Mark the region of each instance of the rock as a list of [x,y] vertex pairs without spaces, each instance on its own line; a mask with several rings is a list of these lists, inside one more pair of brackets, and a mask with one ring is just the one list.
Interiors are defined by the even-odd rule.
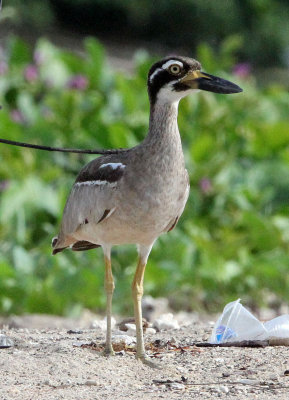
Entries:
[[136,334],[136,325],[134,324],[128,323],[124,325],[128,328],[127,329],[126,334],[130,336],[135,336]]
[[222,375],[222,377],[229,377],[231,374],[228,372],[223,372]]
[[172,313],[168,313],[161,315],[159,318],[154,321],[153,326],[157,331],[166,330],[175,329],[179,330],[180,328],[178,321],[175,319]]
[[240,382],[239,383],[246,385],[257,385],[261,383],[257,380],[251,379],[242,379],[238,381]]
[[92,380],[88,380],[84,382],[84,385],[89,386],[98,386],[101,384],[97,381]]
[[174,383],[169,383],[168,387],[169,386],[172,389],[178,390],[182,390],[185,389],[185,385],[179,383],[173,382]]
[[[91,325],[92,328],[99,328],[103,331],[106,331],[107,327],[107,323],[106,316],[104,319],[100,320],[94,320]],[[114,317],[111,318],[111,324],[113,330],[116,324],[116,321]]]
[[130,346],[136,343],[136,338],[131,336],[125,335],[121,335],[121,334],[119,335],[114,335],[112,336],[112,340],[113,344],[125,344],[126,346]]
[[146,329],[146,334],[156,334],[156,329],[150,327]]
[[[121,322],[117,324],[119,330],[122,331],[127,332],[128,330],[129,329],[134,329],[135,332],[135,318],[127,318],[121,321]],[[142,318],[143,332],[145,332],[149,325],[148,321],[144,318]],[[132,324],[134,327],[134,328],[132,328]],[[129,325],[130,327],[127,326]]]
[[148,295],[143,297],[142,302],[142,309],[143,315],[146,319],[148,321],[152,321],[159,317],[161,315],[167,312],[168,312],[169,308],[168,303],[169,305],[168,299],[164,298],[154,298]]
[[226,386],[220,386],[220,391],[224,393],[228,393],[229,392],[229,388]]
[[5,335],[4,334],[0,334],[0,348],[9,348],[14,346],[14,343],[12,339],[11,339]]
[[72,344],[74,348],[75,347],[90,346],[92,342],[90,341],[77,341],[79,342],[75,342]]
[[84,332],[82,330],[76,329],[71,329],[66,332],[69,334],[81,334]]

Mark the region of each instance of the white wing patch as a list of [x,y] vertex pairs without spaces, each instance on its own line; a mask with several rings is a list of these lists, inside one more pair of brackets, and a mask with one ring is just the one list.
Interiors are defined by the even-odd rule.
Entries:
[[118,182],[109,182],[105,180],[96,180],[92,181],[88,181],[80,182],[75,183],[75,186],[84,186],[82,185],[91,186],[103,186],[105,185],[109,187],[116,187],[117,183]]
[[105,163],[107,164],[102,164],[99,168],[111,167],[114,170],[118,168],[124,169],[127,166],[121,163]]

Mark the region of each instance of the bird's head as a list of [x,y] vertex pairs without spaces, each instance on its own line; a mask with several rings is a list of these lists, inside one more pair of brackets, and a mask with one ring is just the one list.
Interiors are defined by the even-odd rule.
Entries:
[[165,103],[172,103],[177,102],[182,98],[194,91],[199,90],[203,90],[225,94],[237,93],[242,92],[242,88],[231,82],[209,74],[201,72],[201,64],[197,61],[191,58],[176,56],[168,57],[154,64],[151,68],[148,75],[148,90],[151,104],[155,104],[156,102]]

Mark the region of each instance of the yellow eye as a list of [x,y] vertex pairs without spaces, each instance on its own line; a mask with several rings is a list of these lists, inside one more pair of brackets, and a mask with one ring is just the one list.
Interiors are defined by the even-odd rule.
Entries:
[[177,64],[172,64],[169,68],[169,72],[174,75],[178,75],[181,71],[181,67]]

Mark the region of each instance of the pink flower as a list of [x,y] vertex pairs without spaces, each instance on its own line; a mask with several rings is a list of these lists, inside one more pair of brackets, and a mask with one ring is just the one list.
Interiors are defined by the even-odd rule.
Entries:
[[34,53],[33,57],[34,63],[38,66],[44,63],[44,57],[43,53],[40,53],[42,52],[36,50]]
[[210,179],[208,178],[202,178],[199,183],[199,185],[201,192],[205,195],[211,193],[212,189],[212,184]]
[[14,109],[10,112],[10,116],[13,121],[20,124],[24,124],[25,123],[25,119],[23,115],[20,110],[16,109]]
[[32,64],[31,64],[27,66],[24,71],[24,78],[29,82],[33,82],[37,80],[38,78],[38,70],[36,66]]
[[83,75],[76,75],[72,77],[71,78],[67,83],[67,87],[71,89],[84,90],[87,88],[88,84],[88,78]]
[[1,192],[5,190],[9,187],[10,183],[9,180],[1,180],[0,183],[0,192]]
[[8,68],[7,63],[4,61],[0,61],[0,75],[3,75],[7,72]]
[[238,63],[240,64],[236,64],[233,69],[233,74],[239,77],[240,78],[244,79],[248,77],[250,75],[251,71],[251,65],[248,63]]

